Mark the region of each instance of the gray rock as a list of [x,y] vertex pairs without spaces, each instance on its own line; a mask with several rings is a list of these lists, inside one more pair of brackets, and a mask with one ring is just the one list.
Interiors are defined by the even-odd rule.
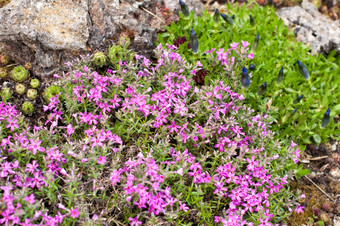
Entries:
[[[0,10],[0,49],[8,53],[13,60],[19,63],[33,62],[33,73],[41,76],[45,76],[60,72],[66,69],[65,63],[81,55],[85,55],[94,50],[104,50],[118,40],[119,35],[124,32],[128,34],[131,39],[131,47],[137,52],[150,57],[153,53],[154,42],[158,31],[164,27],[165,23],[160,13],[156,3],[166,4],[170,4],[174,11],[178,10],[178,1],[172,6],[173,2],[157,0],[126,0],[122,1],[116,0],[13,0]],[[203,10],[203,5],[200,1],[190,0],[186,0],[190,10],[197,12]]]
[[328,54],[335,49],[339,55],[340,53],[340,25],[338,21],[333,21],[322,15],[315,6],[311,3],[307,2],[303,2],[301,6],[289,7],[283,8],[277,11],[277,15],[283,20],[285,24],[291,28],[293,28],[296,35],[297,40],[310,45],[313,54],[320,53]]
[[[188,5],[189,11],[194,11],[195,15],[201,15],[203,10],[204,10],[204,6],[200,1],[194,0],[183,0],[184,3]],[[180,11],[180,7],[179,2],[178,0],[163,0],[164,4],[164,6],[170,10],[172,12],[177,13]],[[158,1],[161,2],[163,1]]]

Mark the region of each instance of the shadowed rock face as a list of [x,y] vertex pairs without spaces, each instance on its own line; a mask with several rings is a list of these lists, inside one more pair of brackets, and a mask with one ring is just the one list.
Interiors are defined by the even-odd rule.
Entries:
[[[86,54],[93,50],[104,49],[113,44],[118,38],[120,33],[124,32],[128,34],[132,40],[132,48],[139,53],[150,57],[152,53],[157,32],[165,25],[161,15],[158,14],[156,3],[161,3],[175,11],[178,11],[179,6],[173,5],[173,1],[141,0],[140,1],[130,0],[121,1],[117,0],[13,0],[0,10],[0,48],[8,53],[12,59],[19,63],[33,62],[33,73],[41,76],[45,76],[60,72],[66,69],[64,63],[71,60],[80,55]],[[199,1],[191,0],[186,0],[190,10],[194,9],[200,13],[204,6]]]
[[340,25],[338,21],[333,21],[322,15],[315,6],[311,3],[307,2],[303,2],[301,6],[289,7],[283,8],[277,11],[277,15],[283,20],[286,25],[294,29],[296,36],[297,40],[310,45],[313,54],[320,53],[328,54],[335,49],[339,55],[340,53]]

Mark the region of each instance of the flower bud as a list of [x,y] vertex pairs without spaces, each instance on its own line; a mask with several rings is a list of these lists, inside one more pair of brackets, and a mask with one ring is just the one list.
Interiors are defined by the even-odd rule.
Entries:
[[216,7],[214,15],[214,20],[216,24],[217,22],[218,24],[219,20],[220,15],[218,14],[220,14],[218,9]]
[[195,35],[195,33],[193,29],[191,29],[190,38],[189,43],[194,53],[197,53],[198,51],[198,44],[199,46],[198,40]]
[[253,17],[251,16],[253,15],[249,15],[251,27],[252,25],[254,27],[255,26],[255,22]]
[[249,66],[249,70],[254,71],[256,69],[256,65],[254,64],[250,64]]
[[4,78],[3,79],[7,77],[7,72],[6,68],[2,67],[0,67],[0,78]]
[[29,73],[27,69],[21,65],[14,67],[13,70],[11,72],[11,78],[16,82],[25,82],[29,77]]
[[35,109],[33,103],[29,101],[25,101],[22,105],[22,112],[26,115],[31,116],[34,112]]
[[324,115],[322,122],[322,128],[326,127],[330,120],[330,109],[329,107]]
[[247,72],[247,68],[245,67],[243,67],[242,72],[241,81],[242,85],[246,88],[248,88],[250,84],[250,77]]
[[20,83],[19,83],[17,84],[16,84],[15,88],[15,92],[19,94],[19,95],[23,95],[26,91],[26,86],[24,84]]
[[184,15],[184,16],[188,17],[190,13],[189,10],[188,6],[181,0],[179,0],[179,5],[180,3],[181,10]]
[[298,60],[297,61],[299,69],[300,72],[305,79],[308,80],[310,77],[308,69],[303,63]]
[[35,89],[39,87],[40,85],[40,81],[37,79],[32,79],[30,82],[30,84],[31,88]]
[[257,35],[254,42],[252,46],[252,51],[256,51],[256,49],[257,49],[260,38],[260,34],[257,34]]
[[295,104],[299,103],[301,99],[302,99],[304,95],[301,95],[297,97],[293,102]]
[[283,66],[282,66],[279,72],[277,79],[277,83],[281,83],[283,80],[284,79]]
[[262,95],[266,92],[267,88],[267,82],[265,82],[259,87],[258,91],[258,95]]
[[28,89],[27,92],[27,98],[30,100],[35,100],[36,99],[38,94],[36,89]]
[[233,26],[234,24],[234,20],[229,16],[223,13],[220,14],[225,21],[230,25]]

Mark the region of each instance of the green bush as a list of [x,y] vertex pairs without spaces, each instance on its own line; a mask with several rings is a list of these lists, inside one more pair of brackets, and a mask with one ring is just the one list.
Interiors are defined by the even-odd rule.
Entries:
[[[322,55],[311,56],[308,46],[295,41],[294,35],[275,14],[275,9],[271,7],[260,7],[256,5],[249,9],[245,6],[239,7],[228,4],[226,14],[235,15],[232,26],[217,14],[212,15],[205,11],[201,17],[195,18],[192,12],[188,18],[181,15],[181,19],[177,24],[173,23],[167,28],[165,33],[159,34],[159,42],[171,44],[178,42],[179,38],[185,37],[185,42],[179,46],[179,51],[191,64],[199,60],[207,71],[209,79],[222,79],[232,85],[235,91],[243,93],[246,97],[246,103],[257,111],[268,112],[274,117],[273,130],[278,130],[278,137],[292,136],[302,144],[326,142],[330,138],[339,139],[338,116],[340,112],[339,96],[340,92],[340,81],[338,77],[340,73],[340,56],[336,57],[333,51],[327,58]],[[209,61],[210,55],[204,53],[213,48],[220,48],[229,49],[232,42],[239,42],[243,39],[252,43],[252,50],[255,56],[253,60],[249,59],[245,64],[239,66],[239,73],[233,74],[229,73],[218,65]],[[256,65],[255,70],[250,73],[251,81],[249,88],[245,89],[241,85],[241,67],[250,67],[250,63]],[[194,54],[188,47],[191,29],[194,30],[199,41],[198,53]],[[310,79],[306,80],[300,71],[297,61],[302,62],[309,71]],[[324,115],[328,108],[330,108],[330,120],[327,126],[321,127]],[[259,87],[266,82],[267,86],[266,91],[263,95],[258,95]],[[280,68],[283,67],[283,82],[277,83]],[[259,37],[258,45],[254,40]],[[249,20],[252,14],[253,23]],[[299,100],[300,95],[304,96]]]

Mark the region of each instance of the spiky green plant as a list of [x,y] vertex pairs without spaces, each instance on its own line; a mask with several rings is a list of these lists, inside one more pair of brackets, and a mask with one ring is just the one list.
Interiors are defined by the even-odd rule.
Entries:
[[26,86],[24,84],[20,83],[19,83],[17,84],[16,84],[15,88],[15,92],[19,94],[19,95],[23,95],[26,91]]
[[9,73],[11,74],[11,78],[16,82],[25,82],[29,77],[29,72],[24,66],[20,65],[13,68],[13,70]]
[[61,93],[61,88],[59,86],[53,85],[45,89],[44,94],[43,92],[43,97],[46,102],[48,103],[50,102],[50,98],[54,97],[59,94]]
[[6,78],[8,74],[6,68],[2,67],[0,67],[0,78]]
[[33,103],[29,101],[25,101],[22,105],[22,109],[21,107],[23,113],[28,116],[31,116],[34,112],[35,108]]
[[39,88],[40,84],[40,81],[37,79],[32,79],[30,82],[30,84],[31,88],[35,89]]
[[38,94],[37,90],[35,89],[28,89],[27,94],[27,98],[30,100],[35,100],[37,98]]
[[1,96],[3,102],[7,102],[10,98],[11,99],[13,92],[9,87],[3,87],[1,90],[0,96]]
[[106,65],[107,63],[107,58],[105,54],[105,53],[98,51],[93,54],[92,58],[94,65],[98,67],[102,67]]

